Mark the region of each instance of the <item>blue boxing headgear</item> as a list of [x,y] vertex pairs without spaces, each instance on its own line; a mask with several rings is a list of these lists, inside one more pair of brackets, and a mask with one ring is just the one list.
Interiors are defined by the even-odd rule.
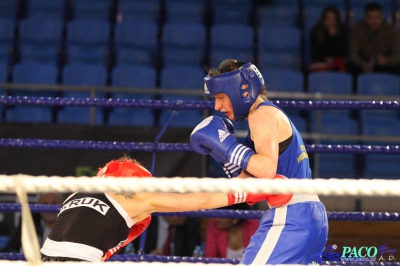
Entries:
[[237,70],[235,71],[225,73],[215,76],[206,76],[204,79],[205,83],[204,88],[206,94],[215,95],[219,93],[224,93],[228,96],[232,103],[234,114],[234,119],[237,121],[246,118],[252,105],[254,104],[264,84],[264,79],[256,66],[250,63],[246,63]]

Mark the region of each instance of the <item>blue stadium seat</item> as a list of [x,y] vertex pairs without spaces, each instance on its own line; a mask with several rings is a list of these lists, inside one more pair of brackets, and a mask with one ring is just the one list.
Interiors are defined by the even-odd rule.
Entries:
[[[8,65],[6,61],[0,61],[0,83],[3,83],[7,82],[8,76]],[[0,88],[0,96],[2,96],[5,94],[5,90],[2,88]],[[3,111],[5,108],[5,107],[2,103],[0,106],[0,112],[3,113]],[[1,114],[0,119],[0,121],[3,121],[3,117]]]
[[14,35],[15,21],[13,18],[0,18],[0,42],[2,43],[6,43],[10,45],[11,45],[13,38]]
[[259,26],[258,37],[258,50],[261,55],[260,61],[262,66],[269,67],[287,68],[295,70],[300,70],[300,58],[301,54],[300,50],[301,44],[301,33],[299,29],[293,26],[286,26],[280,25],[276,26],[270,25]]
[[328,71],[326,72],[314,72],[309,74],[308,81],[308,91],[314,93],[318,93],[341,94],[347,94],[352,95],[352,86],[353,82],[351,74],[346,73],[336,72],[332,71]]
[[258,60],[259,59],[258,67],[263,71],[288,70],[296,71],[300,71],[301,67],[301,60],[300,55],[289,52],[277,52],[279,51],[271,52],[266,52],[264,51],[259,54]]
[[189,64],[187,65],[201,66],[202,64],[206,46],[206,30],[205,26],[199,23],[183,23],[178,22],[174,23],[168,23],[164,25],[162,33],[162,45],[164,60],[164,66]]
[[369,179],[400,179],[399,155],[397,154],[390,155],[384,154],[367,154],[365,160],[366,160],[365,165],[365,174],[364,178]]
[[[219,55],[228,56],[222,59],[233,58],[246,61],[253,61],[254,57],[254,37],[255,37],[253,28],[247,25],[223,24],[219,24],[211,27],[210,38],[210,50],[211,56],[210,60],[212,65],[217,65],[220,63],[219,59]],[[251,57],[246,60],[244,58],[239,58],[238,55],[241,57]]]
[[111,17],[112,4],[112,0],[72,0],[73,10],[73,15],[75,19],[93,19],[105,21],[109,21]]
[[[70,85],[105,86],[107,77],[106,72],[106,68],[102,65],[72,63],[64,67],[62,75],[63,85]],[[58,123],[83,124],[91,124],[91,107],[76,107],[72,106],[62,108],[58,113]],[[91,98],[91,95],[90,91],[72,91],[68,90],[64,92],[64,97],[71,98]],[[103,113],[102,112],[102,108],[93,108],[94,114],[94,118],[93,122],[97,125],[102,124]],[[96,92],[96,98],[101,98],[105,97],[105,92]]]
[[161,6],[161,0],[134,0],[136,1],[128,0],[120,0],[119,2],[121,14],[123,20],[127,19],[139,21],[158,22],[160,18]]
[[7,82],[8,76],[8,65],[6,61],[0,61],[0,83],[4,83]]
[[[145,88],[154,89],[156,86],[156,79],[157,81],[156,71],[153,67],[141,65],[120,64],[113,69],[112,76],[112,86],[117,87],[122,87]],[[115,126],[144,126],[148,127],[154,126],[155,121],[153,112],[151,108],[139,108],[117,107],[111,111],[108,124]],[[114,92],[112,97],[116,99],[127,99],[150,100],[153,98],[151,94],[133,93]]]
[[261,71],[264,79],[267,86],[267,91],[284,92],[303,92],[304,88],[304,84],[303,75],[300,71],[289,70],[285,69],[278,70],[273,70]]
[[[313,93],[338,94],[343,94],[352,95],[352,90],[353,82],[351,74],[332,71],[328,71],[326,72],[314,72],[309,74],[308,81],[308,92]],[[350,116],[350,110],[322,110],[323,115],[337,115]],[[316,112],[312,112],[311,115],[313,116]]]
[[290,52],[298,55],[300,54],[301,38],[301,30],[293,26],[280,26],[266,25],[260,27],[258,33],[258,45],[259,51],[276,52]]
[[268,5],[262,6],[257,9],[257,21],[259,26],[273,25],[296,26],[298,22],[299,10],[298,5],[281,5],[279,3],[272,5]]
[[[357,90],[358,94],[363,95],[374,95],[378,96],[378,100],[380,95],[385,96],[391,96],[400,97],[400,80],[399,76],[393,74],[385,73],[371,73],[369,74],[362,74],[358,76],[357,85]],[[374,117],[380,117],[384,116],[391,117],[396,117],[400,113],[396,110],[361,110],[360,112],[361,118]]]
[[[53,64],[46,63],[28,62],[22,62],[14,66],[12,79],[14,83],[48,84],[57,84],[57,67]],[[53,96],[57,93],[46,91],[33,91],[17,90],[12,91],[17,95],[30,96],[39,96],[48,97]]]
[[59,55],[62,37],[62,21],[58,19],[48,18],[41,18],[36,17],[30,18],[21,21],[20,26],[20,30],[19,37],[20,35],[21,61],[31,61],[47,62],[57,64],[59,60]]
[[[350,179],[356,177],[356,172],[355,159],[353,154],[337,154],[334,153],[330,154],[319,154],[319,159],[318,178],[335,178]],[[315,173],[314,176],[315,178]]]
[[20,1],[0,1],[0,18],[9,18],[14,19],[17,17],[18,7],[18,2]]
[[188,0],[184,1],[180,0],[164,0],[166,21],[168,23],[176,22],[187,23],[185,22],[194,23],[203,23],[205,17],[206,1],[204,0]]
[[65,6],[66,1],[64,0],[50,0],[52,1],[44,0],[28,0],[27,3],[27,13],[29,18],[50,18],[61,21],[64,19],[66,12],[66,4]]
[[[369,136],[381,137],[383,141],[365,141],[363,145],[388,145],[393,146],[398,144],[395,142],[387,142],[388,137],[398,137],[400,130],[400,120],[395,117],[389,117],[382,116],[378,117],[361,118],[363,134]],[[395,154],[377,155],[379,154],[369,154],[365,156],[365,178],[374,179],[372,178],[395,179],[400,179],[400,166],[399,162],[400,160],[399,155]]]
[[388,95],[398,96],[400,93],[400,83],[399,85],[400,80],[399,76],[393,74],[385,73],[370,73],[368,74],[362,74],[358,76],[357,85],[357,93],[363,95],[375,95],[380,96],[378,95],[390,96]]
[[[57,69],[55,65],[43,63],[25,62],[26,63],[15,64],[13,72],[13,82],[18,83],[43,84],[56,84],[57,80]],[[6,112],[5,120],[9,122],[39,122],[48,123],[52,121],[52,107],[27,106],[19,105],[9,108]],[[57,95],[57,92],[47,91],[13,90],[11,95],[20,96],[43,97],[53,97]]]
[[249,25],[251,22],[251,15],[254,7],[252,1],[244,0],[211,0],[210,3],[212,9],[213,19],[213,24],[223,24],[228,22],[234,24]]
[[155,65],[155,60],[158,43],[157,37],[158,31],[158,27],[156,23],[152,21],[140,21],[125,19],[116,25],[115,32],[115,40],[117,56],[117,63],[143,64],[151,66]]
[[99,20],[87,19],[77,19],[69,22],[67,30],[67,38],[68,60],[70,62],[79,62],[102,63],[106,62],[108,49],[109,49],[110,25],[108,22]]
[[396,136],[400,135],[398,134],[400,127],[400,121],[397,117],[393,117],[381,116],[379,117],[372,117],[362,118],[361,121],[362,127],[362,131],[364,135],[385,136]]
[[[203,93],[203,80],[206,73],[201,67],[185,66],[176,66],[164,67],[161,72],[161,89],[182,89],[196,91]],[[203,118],[202,110],[179,110],[177,115],[172,120],[170,126],[173,127],[179,127],[194,128]],[[161,100],[177,101],[175,100],[190,101],[203,101],[203,95],[196,96],[182,95],[170,95],[164,94]],[[164,125],[172,113],[172,111],[166,109],[162,111],[160,118],[161,125]],[[185,78],[177,78],[177,74],[181,77]]]
[[[356,174],[355,167],[355,159],[353,154],[333,153],[323,153],[318,155],[319,160],[318,177],[323,178],[354,178]],[[358,135],[358,128],[357,121],[347,116],[343,116],[342,114],[326,114],[322,113],[321,128],[320,133],[332,135],[351,135],[355,136]],[[334,139],[322,140],[321,143],[326,145],[330,144],[334,145],[338,144],[345,145],[355,145],[357,141],[339,140]],[[311,122],[313,132],[316,132],[316,121]]]
[[0,18],[0,61],[4,61],[7,62],[10,58],[11,51],[13,43],[14,31],[15,23],[13,18],[8,18],[4,17],[6,18]]

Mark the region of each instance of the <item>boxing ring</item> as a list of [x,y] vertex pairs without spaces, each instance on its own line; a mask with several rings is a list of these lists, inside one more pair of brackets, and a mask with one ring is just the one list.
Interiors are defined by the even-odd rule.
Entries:
[[[17,194],[21,204],[0,204],[0,212],[22,212],[22,243],[25,254],[13,253],[0,253],[0,265],[6,263],[12,265],[45,265],[49,263],[41,263],[37,238],[32,221],[31,212],[58,212],[61,206],[28,204],[27,193],[52,192],[62,193],[75,191],[90,192],[103,192],[111,190],[117,192],[222,192],[308,193],[334,196],[385,197],[392,196],[397,198],[400,194],[400,180],[332,179],[294,180],[235,179],[219,178],[168,177],[132,179],[106,179],[94,177],[62,177],[30,176],[22,175],[0,176],[0,192]],[[153,143],[147,142],[132,142],[26,139],[0,139],[0,147],[76,149],[140,151],[153,153],[151,172],[153,172],[157,153],[174,151],[181,152],[193,151],[189,143],[164,143],[158,142],[176,113],[173,112]],[[148,108],[157,108],[181,110],[213,109],[213,102],[190,101],[186,102],[180,101],[136,100],[112,99],[81,99],[1,96],[0,104],[13,105],[61,106]],[[341,109],[363,110],[370,109],[400,110],[400,104],[396,101],[273,101],[277,106],[286,109],[308,110]],[[140,250],[139,254],[116,254],[109,263],[135,263],[156,265],[160,264],[205,263],[209,265],[238,264],[238,260],[147,255]],[[400,154],[400,146],[342,145],[318,145],[314,144],[305,146],[308,153],[388,154]],[[393,212],[328,212],[328,220],[353,221],[400,221],[399,213]],[[263,211],[244,211],[211,210],[183,213],[157,213],[153,215],[177,215],[197,217],[223,217],[257,219],[261,217]],[[356,262],[326,261],[327,265],[361,264]],[[387,262],[383,265],[400,265],[398,262]],[[93,263],[82,263],[82,265],[93,265]],[[376,261],[376,266],[384,263]],[[71,264],[62,262],[62,266]],[[374,265],[373,261],[367,264]],[[52,265],[58,264],[51,261]]]

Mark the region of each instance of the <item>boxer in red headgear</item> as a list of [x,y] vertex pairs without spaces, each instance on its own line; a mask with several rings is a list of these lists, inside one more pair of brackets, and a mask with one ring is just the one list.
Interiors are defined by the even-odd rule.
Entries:
[[[181,212],[216,208],[233,204],[245,202],[252,204],[266,199],[266,194],[233,193],[228,194],[222,193],[191,193],[185,194],[169,193],[85,193],[75,192],[64,202],[53,228],[41,249],[43,261],[88,261],[95,262],[109,259],[113,255],[141,234],[147,227],[151,220],[151,212]],[[128,158],[123,158],[119,160],[113,160],[100,169],[97,176],[106,177],[152,177],[151,173],[136,161]]]

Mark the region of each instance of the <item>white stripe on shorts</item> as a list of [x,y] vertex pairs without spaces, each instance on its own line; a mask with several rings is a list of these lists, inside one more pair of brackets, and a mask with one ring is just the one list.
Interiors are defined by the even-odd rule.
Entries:
[[260,248],[252,263],[256,265],[265,265],[270,257],[272,253],[275,248],[277,243],[286,223],[287,206],[283,206],[275,209],[275,214],[274,216],[273,225],[268,232],[265,239]]

